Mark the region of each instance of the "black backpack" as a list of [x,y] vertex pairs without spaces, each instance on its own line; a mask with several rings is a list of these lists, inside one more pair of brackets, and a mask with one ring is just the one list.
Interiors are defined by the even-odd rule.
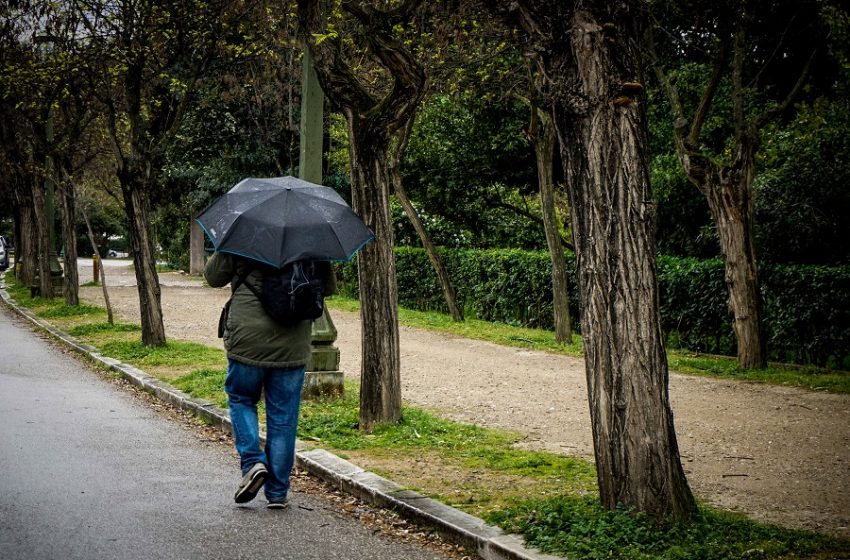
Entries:
[[301,321],[318,319],[324,311],[324,289],[326,269],[311,261],[297,261],[279,269],[263,265],[260,269],[262,274],[262,285],[260,291],[246,281],[245,284],[260,301],[266,313],[279,324],[286,326],[292,326]]

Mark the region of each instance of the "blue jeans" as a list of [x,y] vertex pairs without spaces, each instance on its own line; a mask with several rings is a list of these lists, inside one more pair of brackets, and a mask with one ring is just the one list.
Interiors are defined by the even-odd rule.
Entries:
[[[269,501],[280,501],[286,497],[289,489],[289,480],[295,457],[295,441],[305,367],[287,369],[254,367],[229,359],[225,388],[227,395],[235,446],[240,456],[242,475],[258,462],[264,463],[269,471],[264,490],[266,497]],[[257,406],[263,389],[265,393],[267,424],[265,450],[261,450],[258,423]]]

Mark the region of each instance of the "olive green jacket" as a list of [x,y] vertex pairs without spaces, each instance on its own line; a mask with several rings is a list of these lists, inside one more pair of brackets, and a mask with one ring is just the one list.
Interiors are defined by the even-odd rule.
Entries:
[[[306,366],[310,356],[312,321],[304,320],[293,326],[284,326],[277,323],[266,314],[259,300],[247,286],[241,285],[233,293],[224,331],[223,341],[228,358],[249,365],[259,367],[288,368]],[[208,284],[213,287],[222,287],[230,283],[232,290],[240,274],[245,275],[250,264],[247,260],[231,254],[215,252],[205,265],[204,276]],[[245,278],[245,282],[249,282],[260,292],[262,284],[262,272],[250,266],[250,271]],[[325,285],[325,295],[331,295],[335,292],[336,284],[333,272],[329,265]]]

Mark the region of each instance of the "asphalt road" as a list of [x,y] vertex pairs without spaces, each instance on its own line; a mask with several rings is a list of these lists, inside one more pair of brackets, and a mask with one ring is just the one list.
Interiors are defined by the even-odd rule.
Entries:
[[76,359],[46,342],[0,305],[0,560],[76,559],[242,559],[255,558],[375,560],[389,559],[438,560],[434,553],[409,545],[387,541],[353,520],[324,507],[319,497],[295,494],[291,508],[281,511],[267,510],[262,495],[242,508],[231,500],[239,475],[235,457],[219,444],[202,442],[189,427],[163,416],[86,367]]

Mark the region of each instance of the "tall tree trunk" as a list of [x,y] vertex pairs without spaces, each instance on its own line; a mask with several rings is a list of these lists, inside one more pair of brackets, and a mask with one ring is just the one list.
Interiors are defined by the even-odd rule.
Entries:
[[15,240],[15,258],[17,274],[17,279],[25,285],[30,286],[34,284],[38,266],[38,234],[34,216],[34,203],[32,195],[33,189],[24,187],[17,189],[17,198],[20,211],[20,230]]
[[721,169],[714,168],[712,173],[707,174],[699,188],[705,195],[716,224],[725,265],[725,281],[727,286],[729,311],[737,342],[737,358],[739,367],[746,369],[764,369],[767,365],[766,339],[763,332],[762,305],[753,228],[752,182],[754,178],[754,152],[742,146],[739,150],[742,155],[733,167]]
[[616,27],[616,48],[609,47],[603,28],[609,21],[579,7],[573,14],[571,46],[575,54],[574,66],[587,106],[582,108],[556,101],[557,121],[574,214],[573,219],[583,305],[586,368],[600,495],[603,505],[612,509],[621,504],[659,518],[688,518],[696,506],[681,465],[668,392],[668,369],[660,325],[655,248],[655,210],[649,181],[645,112],[637,91],[611,91],[610,82],[638,84],[641,77],[632,25],[622,13]]
[[[745,369],[761,369],[767,367],[767,355],[754,235],[753,187],[755,176],[755,158],[760,142],[760,131],[769,121],[784,113],[791,105],[807,82],[818,45],[813,45],[811,54],[784,99],[755,113],[747,108],[746,98],[753,94],[744,75],[744,66],[749,63],[754,46],[752,42],[752,10],[757,8],[754,3],[738,3],[730,16],[733,26],[713,28],[712,44],[717,45],[713,69],[707,80],[699,103],[692,113],[686,112],[674,80],[666,73],[656,52],[653,34],[648,32],[646,45],[653,59],[652,67],[670,102],[673,116],[675,145],[680,162],[689,179],[706,198],[718,231],[721,251],[724,257],[729,309],[737,342],[738,366]],[[734,126],[733,160],[731,164],[720,164],[705,155],[707,151],[701,140],[701,132],[716,98],[721,92],[721,82],[727,70],[728,54],[731,46],[731,83],[728,92]],[[732,32],[724,35],[722,28]]]
[[401,416],[400,358],[398,326],[398,297],[389,202],[390,182],[388,159],[391,139],[396,132],[408,124],[426,91],[427,81],[422,67],[395,35],[392,27],[411,20],[421,0],[408,0],[385,10],[368,3],[342,3],[343,12],[360,25],[371,56],[386,70],[391,87],[381,99],[371,92],[371,84],[366,88],[347,64],[338,33],[326,34],[327,6],[322,0],[298,0],[299,33],[313,55],[316,73],[325,96],[344,113],[348,125],[353,207],[375,235],[375,241],[367,245],[358,256],[362,328],[362,350],[360,400],[360,429],[369,430],[376,422],[397,422]]
[[407,145],[414,121],[412,117],[408,124],[398,134],[397,145],[392,158],[389,170],[395,193],[419,238],[439,281],[447,307],[452,318],[456,323],[464,320],[462,307],[458,303],[455,287],[452,283],[444,263],[424,226],[403,185],[400,169],[400,163]]
[[724,258],[729,310],[737,343],[738,366],[745,369],[761,369],[767,366],[766,338],[764,334],[761,297],[754,234],[753,184],[755,175],[755,156],[758,145],[757,132],[752,124],[741,123],[735,144],[736,159],[729,165],[720,165],[700,152],[698,140],[702,119],[720,81],[720,61],[707,87],[701,105],[687,133],[688,122],[674,86],[660,68],[656,68],[656,73],[666,90],[677,117],[676,143],[679,160],[688,178],[705,197],[718,231],[721,252]]
[[189,269],[189,273],[199,275],[203,273],[205,261],[204,246],[204,234],[198,223],[193,218],[190,222],[190,237],[189,258],[190,262]]
[[571,204],[582,308],[582,324],[589,400],[601,504],[610,509],[623,505],[658,519],[689,519],[696,505],[681,465],[668,392],[668,367],[661,333],[655,253],[655,212],[649,180],[646,125],[639,46],[647,5],[641,0],[562,2],[551,0],[520,0],[508,8],[492,0],[489,5],[511,16],[530,36],[542,72],[547,78]]
[[64,186],[57,191],[61,198],[64,253],[64,266],[63,291],[65,303],[70,306],[79,306],[79,285],[76,225],[76,206],[74,188],[73,184],[65,181]]
[[49,259],[50,253],[49,227],[47,220],[52,219],[45,214],[45,190],[40,180],[34,178],[33,187],[33,213],[36,235],[35,239],[36,243],[37,264],[36,268],[39,279],[38,284],[41,297],[49,299],[54,298],[54,293]]
[[142,343],[149,346],[163,346],[166,340],[161,304],[161,290],[157,273],[152,241],[149,236],[148,223],[148,211],[141,169],[130,167],[119,172],[125,209],[130,223],[129,231],[139,298],[142,333]]
[[107,320],[110,325],[114,324],[113,312],[108,292],[105,276],[105,271],[100,256],[100,252],[87,214],[84,208],[81,208],[88,234],[93,250],[93,267],[95,282],[100,272],[101,280],[102,290],[107,311]]
[[554,151],[557,139],[555,127],[550,114],[532,106],[533,122],[531,129],[531,137],[536,157],[541,206],[545,235],[552,265],[553,309],[556,342],[563,344],[572,344],[572,332],[569,305],[569,287],[566,266],[566,261],[560,235],[555,207],[555,188],[553,172]]
[[362,356],[360,402],[360,429],[369,430],[375,422],[397,422],[401,416],[400,354],[398,324],[398,301],[392,225],[389,209],[389,179],[386,166],[389,140],[382,142],[378,136],[357,120],[356,116],[348,114],[353,208],[375,235],[375,240],[364,248],[358,255],[358,273],[362,327]]

